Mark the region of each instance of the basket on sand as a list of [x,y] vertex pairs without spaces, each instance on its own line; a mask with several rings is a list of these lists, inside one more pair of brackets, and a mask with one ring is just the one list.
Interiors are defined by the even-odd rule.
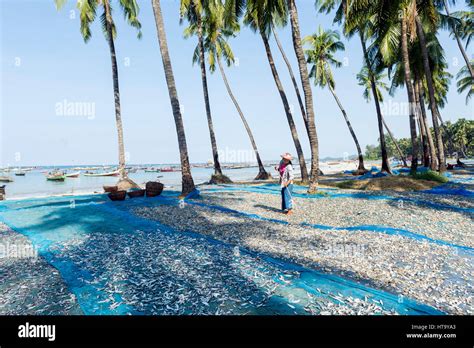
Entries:
[[161,194],[164,188],[164,186],[163,184],[159,182],[150,181],[146,183],[146,196],[149,197],[153,197],[157,196]]
[[110,192],[108,195],[109,198],[113,201],[121,201],[125,200],[127,192],[125,191],[118,191],[116,192]]

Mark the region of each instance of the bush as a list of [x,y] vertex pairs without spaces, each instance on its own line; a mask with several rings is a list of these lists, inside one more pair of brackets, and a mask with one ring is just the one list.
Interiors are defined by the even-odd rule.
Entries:
[[353,188],[353,184],[354,184],[353,180],[348,180],[336,184],[336,188],[337,187],[341,189],[349,189]]
[[442,183],[447,183],[449,180],[444,176],[436,172],[432,171],[426,171],[428,172],[412,174],[411,175],[414,179],[421,180],[425,180],[437,182]]

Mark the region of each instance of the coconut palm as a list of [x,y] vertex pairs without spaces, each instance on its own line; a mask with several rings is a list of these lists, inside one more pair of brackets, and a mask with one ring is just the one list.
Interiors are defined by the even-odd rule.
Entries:
[[[121,113],[120,92],[119,87],[118,66],[116,56],[115,44],[116,32],[115,24],[112,15],[112,5],[110,0],[90,0],[86,1],[78,0],[77,5],[80,15],[80,30],[83,38],[86,43],[90,40],[92,36],[91,25],[95,20],[100,7],[103,13],[100,16],[101,28],[108,43],[111,58],[115,109],[115,114],[118,142],[119,165],[118,169],[120,177],[118,184],[120,189],[126,189],[134,187],[138,187],[138,185],[128,178],[125,168],[125,150],[123,136],[123,130]],[[130,25],[138,30],[138,38],[141,38],[141,24],[138,19],[139,7],[136,0],[122,0],[118,2],[124,14],[125,18]],[[67,0],[55,0],[56,8],[59,10],[64,6]]]
[[214,174],[212,177],[210,182],[215,183],[230,183],[231,181],[228,177],[223,175],[219,160],[217,144],[214,129],[211,110],[207,80],[206,64],[205,55],[203,33],[203,18],[202,18],[204,11],[209,11],[209,0],[181,0],[180,13],[181,17],[180,22],[182,22],[185,17],[188,21],[190,26],[185,30],[185,37],[188,37],[194,33],[196,33],[198,38],[198,45],[193,56],[193,64],[199,62],[201,72],[201,76],[203,91],[206,113],[209,131],[214,165]]
[[[370,79],[371,89],[376,110],[378,126],[380,147],[382,160],[381,167],[381,171],[391,173],[389,164],[387,148],[384,131],[384,121],[380,105],[380,101],[377,94],[377,88],[375,79],[376,69],[374,59],[369,55],[369,51],[367,47],[368,39],[376,28],[373,28],[373,17],[370,12],[357,11],[358,6],[354,6],[355,10],[351,9],[354,1],[348,0],[316,0],[315,3],[316,8],[319,12],[328,13],[335,10],[334,22],[342,24],[344,35],[350,38],[357,34],[360,40],[365,64],[367,67]],[[366,7],[370,3],[365,3]]]
[[[461,40],[461,37],[463,30],[469,30],[469,25],[471,25],[471,36],[473,32],[472,27],[474,25],[472,21],[472,12],[466,11],[460,16],[461,24],[457,25],[451,18],[452,16],[450,12],[449,7],[448,0],[437,0],[440,2],[439,6],[441,5],[444,9],[448,18],[447,23],[450,28],[452,33],[455,37],[458,46],[461,53],[466,64],[467,69],[470,75],[474,80],[474,69],[470,65],[468,56]],[[474,2],[470,1],[470,5],[474,10]],[[453,5],[457,2],[454,0],[449,0]],[[463,21],[464,18],[468,19],[468,21],[470,17],[471,22],[467,21]],[[464,34],[465,36],[470,38],[469,35]],[[460,32],[461,30],[461,36]]]
[[275,64],[269,42],[269,38],[272,26],[275,21],[286,22],[287,12],[285,0],[247,0],[247,10],[245,14],[244,23],[250,27],[254,32],[258,32],[262,39],[265,49],[267,57],[276,86],[281,98],[299,160],[302,181],[307,183],[309,181],[307,168],[302,148],[290,106],[288,99]]
[[307,44],[309,48],[305,50],[307,57],[307,62],[312,65],[310,72],[310,77],[314,79],[314,84],[323,88],[328,87],[341,111],[357,148],[359,164],[357,171],[357,175],[364,175],[367,171],[364,165],[364,161],[362,151],[359,142],[350,122],[346,112],[342,104],[335,91],[335,80],[331,69],[331,65],[339,68],[342,64],[333,55],[338,51],[342,51],[345,49],[344,45],[340,40],[340,36],[338,32],[331,30],[324,31],[320,26],[318,30],[315,34],[307,36],[303,39],[303,44]]
[[297,82],[290,62],[287,56],[279,39],[275,26],[272,25],[272,31],[275,41],[285,63],[287,67],[293,86],[297,97],[298,103],[300,107],[300,111],[305,125],[307,133],[308,131],[308,122],[304,104],[299,87]]
[[182,174],[182,197],[192,192],[195,188],[194,181],[191,172],[189,160],[185,133],[181,111],[173,73],[171,61],[169,55],[165,29],[161,9],[160,0],[152,0],[152,4],[160,49],[169,95],[177,133]]
[[[370,102],[372,98],[371,95],[372,83],[372,79],[370,75],[369,69],[364,65],[360,72],[356,75],[360,86],[364,87],[363,96],[366,101]],[[389,89],[388,85],[383,81],[388,76],[381,71],[373,73],[373,78],[375,81],[376,87],[375,94],[380,102],[383,103],[384,99],[382,90],[388,91]],[[390,138],[394,144],[399,155],[402,161],[404,166],[407,167],[406,156],[401,150],[397,140],[388,126],[382,114],[382,121],[385,128]]]
[[240,29],[238,21],[232,21],[224,16],[231,11],[226,11],[226,8],[220,0],[212,1],[211,8],[203,20],[204,45],[204,49],[208,54],[208,62],[211,73],[216,71],[216,62],[227,91],[243,123],[251,143],[257,162],[259,168],[259,172],[255,179],[258,180],[265,180],[271,178],[270,174],[266,172],[257,147],[253,134],[241,108],[231,88],[225,72],[222,62],[223,59],[228,67],[234,64],[235,60],[233,52],[227,38],[234,36]]
[[467,41],[465,46],[467,49],[474,36],[474,4],[471,0],[466,0],[470,10],[458,11],[451,15],[461,21],[459,25],[458,24],[457,30],[462,39]]
[[410,8],[406,8],[402,10],[403,15],[400,19],[401,30],[400,34],[401,48],[401,54],[403,65],[405,84],[408,96],[409,106],[409,112],[410,130],[412,149],[411,171],[416,174],[418,163],[418,142],[416,130],[416,100],[413,83],[410,63],[409,48],[409,44],[408,19]]
[[[432,170],[436,170],[438,167],[436,148],[430,132],[426,114],[425,103],[426,80],[424,77],[424,70],[420,45],[415,41],[410,47],[409,55],[414,87],[416,108],[418,112],[418,120],[423,147],[424,166],[430,166]],[[430,67],[433,73],[433,78],[435,90],[435,97],[438,104],[441,108],[445,105],[451,75],[446,71],[447,65],[444,51],[435,34],[431,33],[427,36],[428,42],[430,63]],[[390,94],[393,95],[396,89],[405,85],[405,79],[404,64],[396,56],[393,65],[389,67],[389,71],[393,72],[392,77],[392,85],[390,89]],[[440,119],[442,125],[442,120]]]
[[[463,93],[467,92],[466,99],[466,104],[468,103],[470,99],[474,94],[474,80],[471,76],[467,66],[464,66],[459,72],[457,75],[457,85],[458,91],[459,93]],[[471,61],[470,65],[474,68],[474,61]]]
[[295,0],[287,0],[287,4],[290,16],[290,21],[291,25],[293,46],[297,59],[301,81],[305,98],[305,106],[307,121],[307,128],[311,151],[311,164],[310,181],[308,191],[310,193],[315,193],[318,187],[319,169],[319,148],[317,132],[315,122],[313,99],[309,76],[307,68],[305,56],[302,45],[297,9],[295,2]]

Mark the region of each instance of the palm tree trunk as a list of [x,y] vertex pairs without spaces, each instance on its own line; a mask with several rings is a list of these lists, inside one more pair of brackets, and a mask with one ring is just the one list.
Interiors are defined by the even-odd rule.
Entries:
[[264,32],[260,31],[261,36],[264,44],[268,60],[276,86],[279,92],[284,108],[287,118],[291,133],[297,153],[299,161],[300,166],[301,176],[302,182],[307,183],[309,180],[308,173],[302,147],[300,143],[298,133],[292,115],[287,97],[282,84],[280,80],[279,75],[274,62],[273,57],[269,43],[267,38]]
[[318,138],[315,123],[312,92],[308,73],[306,61],[301,42],[301,38],[298,20],[297,8],[294,0],[288,0],[288,5],[290,17],[294,50],[297,58],[301,81],[305,98],[305,106],[308,126],[307,127],[311,151],[311,167],[310,180],[308,192],[311,193],[315,193],[318,187],[319,171],[319,151]]
[[208,88],[207,79],[205,57],[205,53],[203,40],[203,36],[202,21],[200,15],[198,15],[197,23],[198,27],[198,39],[199,49],[200,63],[202,84],[205,104],[208,125],[213,156],[214,169],[214,173],[217,175],[222,176],[222,170],[219,162],[217,144],[215,136],[212,118],[210,104]]
[[301,112],[305,125],[307,132],[308,130],[308,122],[304,104],[302,98],[299,88],[290,63],[286,55],[279,39],[277,35],[277,33],[275,29],[272,24],[272,31],[276,42],[280,52],[288,69],[297,97]]
[[416,23],[416,27],[420,45],[422,54],[423,65],[428,88],[428,92],[430,105],[430,109],[432,114],[433,126],[435,133],[438,151],[438,169],[440,173],[445,172],[446,170],[446,163],[445,158],[443,141],[441,133],[439,127],[438,118],[439,113],[436,101],[433,81],[431,71],[429,64],[429,58],[427,49],[425,36],[421,21],[418,15],[415,18]]
[[389,163],[384,131],[383,130],[383,118],[377,93],[377,88],[376,84],[372,70],[372,64],[371,64],[366,45],[363,29],[359,29],[359,34],[363,51],[364,57],[370,78],[371,84],[371,88],[376,108],[378,124],[380,144],[381,150],[382,162],[381,171],[391,174]]
[[414,88],[416,104],[420,134],[422,145],[423,159],[423,163],[425,167],[430,167],[430,152],[429,148],[427,132],[423,118],[421,109],[420,94],[418,80],[416,72],[415,75]]
[[231,89],[225,74],[220,58],[216,58],[219,68],[222,77],[228,93],[233,103],[237,110],[246,130],[250,140],[252,146],[255,153],[259,169],[259,173],[255,179],[256,180],[265,180],[272,177],[267,173],[265,169],[262,161],[259,154],[258,149],[251,130],[243,113]]
[[329,86],[329,90],[330,90],[338,105],[342,113],[356,146],[358,154],[358,159],[359,163],[357,172],[357,175],[362,175],[368,172],[364,165],[364,161],[362,151],[359,142],[348,117],[347,114],[334,90],[330,84]]
[[[466,63],[467,67],[469,70],[471,76],[474,80],[474,71],[470,63],[469,57],[468,57],[458,33],[456,28],[453,24],[452,29],[452,31],[454,34],[459,48]],[[446,13],[450,18],[451,16],[447,1],[443,0],[444,5],[446,12]]]
[[152,5],[154,13],[157,32],[164,70],[173,114],[177,133],[180,156],[182,175],[182,196],[186,195],[194,190],[195,187],[190,168],[187,146],[183,121],[180,109],[180,105],[176,88],[171,62],[169,55],[165,29],[161,11],[160,0],[152,0]]
[[404,65],[405,82],[407,89],[409,105],[409,111],[410,131],[411,137],[412,151],[411,172],[415,174],[417,169],[418,163],[418,143],[416,129],[415,101],[414,90],[412,82],[412,76],[410,63],[409,56],[408,45],[407,26],[406,19],[402,17],[401,24],[401,44],[403,65]]
[[405,167],[407,167],[406,157],[405,156],[401,150],[401,148],[400,148],[397,140],[394,136],[392,132],[388,126],[383,116],[382,117],[382,121],[384,126],[396,148],[401,160],[402,160],[404,168]]
[[419,103],[423,123],[426,130],[426,136],[428,141],[430,156],[430,169],[435,170],[438,168],[438,163],[435,144],[431,133],[429,125],[426,111],[425,107],[424,92],[423,85],[421,79],[418,79],[417,86],[419,93],[420,105]]
[[106,20],[105,24],[107,33],[107,39],[109,46],[111,58],[113,79],[114,98],[115,106],[116,125],[118,137],[118,142],[119,164],[118,168],[120,177],[120,181],[127,179],[127,174],[125,168],[125,155],[123,135],[123,129],[121,116],[120,93],[119,89],[118,70],[113,34],[113,23],[109,1],[104,1],[104,8]]

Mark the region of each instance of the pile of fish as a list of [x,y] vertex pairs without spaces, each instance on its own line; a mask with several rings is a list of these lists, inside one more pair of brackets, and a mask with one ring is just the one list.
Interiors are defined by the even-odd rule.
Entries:
[[[474,314],[474,259],[472,253],[462,251],[456,248],[412,239],[397,235],[391,235],[360,230],[328,230],[302,226],[298,223],[283,224],[271,221],[258,219],[236,213],[224,212],[210,208],[193,204],[187,204],[183,207],[168,205],[135,208],[133,213],[148,219],[153,219],[182,231],[193,231],[211,236],[217,239],[313,268],[370,282],[378,287],[432,306],[446,313]],[[220,202],[222,206],[249,211],[265,202],[267,198],[273,196],[250,193],[234,193],[227,195],[220,193],[221,199],[213,198],[212,203]],[[313,213],[315,217],[326,215],[324,209],[310,210],[299,205],[297,209],[307,214]],[[361,200],[354,209],[362,209],[365,201]],[[208,198],[204,198],[199,202],[206,202]]]

